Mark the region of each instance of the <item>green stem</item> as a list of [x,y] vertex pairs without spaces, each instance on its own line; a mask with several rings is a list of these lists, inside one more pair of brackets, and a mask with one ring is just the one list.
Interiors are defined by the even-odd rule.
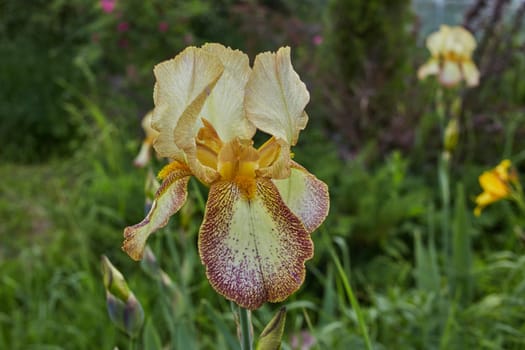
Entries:
[[251,350],[253,349],[251,333],[251,327],[250,314],[249,316],[250,311],[246,309],[239,306],[240,321],[240,325],[241,335],[240,333],[241,341],[241,350]]
[[516,203],[518,207],[525,216],[525,203],[522,196],[519,194],[515,194],[510,197],[515,203]]
[[441,137],[443,144],[443,150],[440,158],[438,162],[438,179],[440,190],[442,209],[442,222],[441,226],[443,239],[443,251],[445,259],[449,260],[450,254],[450,243],[451,239],[450,226],[450,159],[452,154],[445,150],[445,134],[447,123],[447,100],[444,89],[440,87],[436,93],[436,112],[438,116],[440,131],[441,129]]
[[366,347],[367,350],[374,350],[372,345],[368,334],[368,330],[362,313],[358,302],[354,294],[347,277],[345,272],[341,264],[334,251],[331,249],[331,254],[334,261],[339,274],[344,286],[346,293],[354,311],[355,311],[360,329],[365,341]]
[[450,228],[450,163],[449,156],[444,152],[438,164],[439,180],[441,197],[443,214],[442,217],[442,225],[443,247],[444,256],[447,260],[450,256],[450,235],[451,237]]

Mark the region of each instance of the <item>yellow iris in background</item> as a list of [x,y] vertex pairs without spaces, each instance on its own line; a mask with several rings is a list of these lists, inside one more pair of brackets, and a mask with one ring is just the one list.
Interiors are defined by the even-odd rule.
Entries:
[[489,171],[485,171],[479,178],[479,183],[483,190],[481,194],[476,197],[476,202],[477,206],[474,211],[475,216],[479,216],[483,208],[495,202],[510,196],[513,190],[511,183],[517,181],[517,174],[513,171],[508,172],[512,165],[510,160],[507,159],[502,161],[499,165]]
[[433,57],[418,69],[418,78],[422,80],[431,75],[437,75],[439,81],[443,86],[450,87],[454,86],[464,80],[468,86],[477,86],[479,83],[479,71],[472,59],[472,54],[476,46],[476,42],[474,36],[468,31],[460,26],[456,26],[450,27],[446,25],[442,25],[439,31],[430,34],[426,41],[426,44]]
[[[304,109],[309,100],[309,93],[292,66],[289,47],[281,48],[275,53],[267,52],[257,55],[252,69],[245,53],[216,44],[206,44],[200,48],[188,47],[173,59],[155,66],[154,108],[150,125],[157,131],[154,147],[159,156],[169,158],[170,162],[158,175],[163,180],[150,210],[144,221],[125,229],[123,249],[134,259],[142,259],[146,240],[150,234],[167,224],[169,217],[179,210],[186,200],[189,177],[193,175],[210,189],[198,240],[199,253],[211,285],[221,294],[245,308],[256,309],[263,303],[282,301],[301,286],[305,277],[305,261],[313,257],[313,245],[310,235],[324,220],[328,212],[329,198],[327,186],[291,159],[290,147],[296,144],[300,130],[305,128],[308,118]],[[268,141],[256,148],[252,139],[258,129],[269,136]]]

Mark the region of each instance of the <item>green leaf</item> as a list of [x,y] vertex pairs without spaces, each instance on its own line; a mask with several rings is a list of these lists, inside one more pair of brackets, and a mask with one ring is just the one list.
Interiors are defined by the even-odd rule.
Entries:
[[143,350],[162,350],[162,345],[160,337],[151,319],[147,320],[143,333]]
[[452,253],[451,286],[452,295],[455,295],[461,302],[466,303],[471,299],[472,293],[472,283],[471,276],[472,256],[471,239],[469,234],[470,230],[470,223],[468,217],[468,210],[466,206],[464,190],[463,186],[460,182],[457,186],[456,203],[454,214],[453,230]]
[[434,214],[434,210],[431,206],[428,210],[429,234],[428,244],[426,247],[423,242],[419,231],[414,231],[415,267],[415,279],[419,290],[420,289],[438,294],[440,287],[440,276],[434,240],[434,229],[432,223]]

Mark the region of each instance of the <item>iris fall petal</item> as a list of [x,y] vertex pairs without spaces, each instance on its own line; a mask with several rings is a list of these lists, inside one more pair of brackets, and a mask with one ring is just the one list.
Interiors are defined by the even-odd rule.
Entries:
[[122,249],[131,257],[135,260],[140,260],[142,257],[146,241],[150,234],[162,227],[166,225],[170,217],[180,209],[185,202],[187,197],[187,185],[191,174],[188,169],[183,167],[169,172],[155,195],[155,199],[149,212],[144,220],[134,226],[126,227],[123,234],[125,238]]
[[475,86],[479,85],[480,73],[478,69],[475,64],[471,61],[467,61],[462,64],[463,75],[468,86]]
[[308,232],[313,232],[325,219],[328,213],[329,207],[329,195],[327,185],[310,173],[296,162],[292,162],[291,174],[288,178],[280,180],[273,180],[278,189],[282,199],[290,210],[301,220]]
[[461,71],[459,67],[458,63],[450,61],[445,61],[441,70],[439,74],[439,79],[441,83],[445,86],[449,87],[454,86],[461,81]]
[[439,69],[440,69],[438,60],[434,59],[430,59],[430,60],[418,69],[418,79],[422,80],[423,79],[430,75],[436,75],[439,73]]
[[256,195],[251,198],[244,197],[240,188],[234,182],[220,181],[211,186],[204,219],[199,235],[199,252],[209,280],[213,287],[221,294],[245,308],[256,309],[265,301],[275,302],[282,301],[299,288],[305,277],[305,261],[313,257],[313,244],[308,233],[301,222],[283,202],[275,185],[269,179],[258,179],[256,185]]

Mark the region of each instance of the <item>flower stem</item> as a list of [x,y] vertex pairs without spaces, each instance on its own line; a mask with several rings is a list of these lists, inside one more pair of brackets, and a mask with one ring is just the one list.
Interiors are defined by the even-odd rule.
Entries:
[[443,213],[442,214],[442,225],[443,247],[443,252],[446,259],[450,258],[451,231],[450,233],[450,160],[447,154],[443,153],[438,165],[438,174],[440,189]]
[[241,350],[251,350],[253,349],[251,333],[250,311],[246,309],[239,306],[240,324],[240,332]]
[[[438,161],[438,179],[440,191],[442,208],[442,217],[441,224],[443,244],[443,253],[446,260],[450,257],[451,232],[450,231],[450,159],[452,155],[451,152],[447,151],[445,145],[445,137],[447,122],[447,114],[450,110],[444,89],[441,86],[436,92],[436,111],[442,136],[443,148],[441,155]],[[451,271],[447,271],[448,274]]]
[[365,321],[357,299],[354,294],[345,272],[334,250],[330,251],[335,264],[341,279],[348,298],[353,309],[357,317],[358,324],[365,342],[365,346],[367,350],[373,350],[373,348],[368,332],[367,326]]

